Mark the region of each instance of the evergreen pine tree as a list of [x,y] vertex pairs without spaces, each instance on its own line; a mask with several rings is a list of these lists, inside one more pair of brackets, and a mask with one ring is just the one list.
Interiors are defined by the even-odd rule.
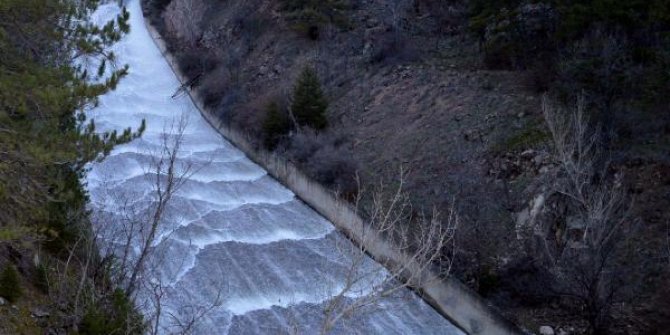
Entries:
[[294,89],[291,110],[296,121],[301,126],[308,126],[314,129],[319,130],[325,129],[328,124],[326,116],[326,112],[328,104],[323,94],[316,72],[311,67],[306,67],[299,77]]
[[[88,163],[109,154],[115,144],[127,142],[140,135],[144,123],[136,133],[130,129],[99,134],[92,120],[87,120],[85,111],[98,103],[98,97],[114,89],[129,69],[121,64],[113,67],[116,58],[110,48],[129,31],[129,13],[125,10],[101,27],[89,19],[101,1],[58,0],[1,0],[0,5],[0,107],[0,207],[0,237],[19,231],[26,235],[34,231],[47,232],[49,250],[60,251],[65,249],[64,243],[74,241],[76,232],[70,213],[82,213],[86,202],[86,195],[80,182]],[[99,61],[98,69],[75,65],[82,59]],[[42,229],[26,231],[22,227],[36,227]]]
[[280,137],[288,133],[291,127],[290,121],[287,115],[281,111],[278,105],[273,102],[267,108],[267,112],[263,124],[264,141],[265,147],[271,150],[275,148],[279,141]]
[[19,282],[19,278],[18,274],[16,270],[13,266],[8,264],[4,269],[0,277],[0,297],[2,297],[13,303],[22,296],[22,290]]

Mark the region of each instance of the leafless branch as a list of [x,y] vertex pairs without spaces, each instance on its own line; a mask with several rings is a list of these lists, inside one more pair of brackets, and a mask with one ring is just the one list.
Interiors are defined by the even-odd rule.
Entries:
[[[363,226],[361,231],[352,233],[360,237],[356,244],[345,241],[336,247],[347,263],[344,283],[329,300],[324,310],[325,316],[321,330],[322,334],[330,333],[339,322],[346,318],[365,311],[373,313],[382,307],[382,301],[386,299],[397,298],[408,288],[419,287],[431,280],[439,280],[439,277],[448,275],[451,269],[455,231],[458,224],[458,218],[452,206],[444,221],[440,219],[439,213],[435,210],[430,217],[414,214],[408,196],[403,192],[405,174],[401,173],[398,187],[394,189],[389,199],[385,196],[386,192],[384,185],[373,195],[373,205],[368,225]],[[377,259],[384,266],[374,263],[370,257],[369,246],[379,243],[383,240],[393,252],[405,256],[402,262]],[[439,276],[426,277],[425,273],[435,269],[439,262]]]
[[166,23],[166,29],[171,35],[176,37],[190,47],[194,47],[199,40],[202,34],[202,30],[199,24],[206,11],[206,4],[201,0],[173,0],[167,7],[164,14],[164,19]]
[[543,101],[543,110],[546,122],[554,143],[554,156],[558,166],[553,177],[552,190],[564,200],[567,211],[558,215],[565,223],[565,232],[558,244],[563,246],[551,260],[563,284],[561,290],[562,295],[575,297],[585,306],[587,318],[594,332],[602,329],[605,319],[619,289],[615,273],[623,269],[617,263],[617,254],[627,237],[624,227],[631,224],[629,214],[632,204],[626,193],[623,183],[623,176],[620,172],[610,177],[610,164],[598,141],[599,137],[587,118],[583,99],[580,98],[574,110],[565,110],[554,107],[545,97]]
[[156,155],[152,155],[153,159],[152,163],[154,170],[154,196],[152,213],[148,223],[146,234],[143,238],[141,245],[140,251],[132,267],[131,272],[126,285],[126,294],[131,297],[137,288],[138,284],[138,276],[140,276],[153,245],[155,244],[157,235],[161,227],[160,225],[166,209],[172,197],[184,183],[193,172],[190,165],[185,165],[179,166],[178,156],[183,140],[184,131],[187,125],[186,117],[183,115],[176,126],[173,124],[170,129],[163,132],[161,136],[162,142],[161,152]]

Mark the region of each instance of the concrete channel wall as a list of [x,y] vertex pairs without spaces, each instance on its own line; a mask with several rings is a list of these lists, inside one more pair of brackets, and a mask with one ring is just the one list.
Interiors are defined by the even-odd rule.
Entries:
[[[383,264],[403,264],[408,269],[422,272],[420,282],[425,283],[414,289],[421,293],[422,298],[442,315],[468,334],[504,335],[521,333],[513,324],[494,312],[483,299],[455,279],[440,280],[431,270],[419,270],[418,265],[413,263],[406,254],[394,250],[387,242],[380,238],[372,240],[368,237],[362,238],[365,223],[348,202],[337,197],[331,192],[305,175],[291,163],[279,156],[265,150],[255,147],[245,134],[226,125],[203,105],[203,100],[196,91],[188,90],[190,97],[204,118],[226,139],[242,151],[253,161],[265,169],[268,173],[293,192],[303,201],[331,222],[356,243],[365,243],[365,248],[374,259]],[[169,53],[161,36],[146,19],[147,30],[182,84],[188,81],[181,73],[174,57]]]

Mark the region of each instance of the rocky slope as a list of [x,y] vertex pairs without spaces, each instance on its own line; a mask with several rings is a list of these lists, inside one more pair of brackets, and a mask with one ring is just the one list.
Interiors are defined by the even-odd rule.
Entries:
[[[379,183],[395,185],[403,169],[405,190],[410,193],[418,213],[435,207],[445,213],[454,202],[464,220],[460,231],[459,258],[455,268],[457,275],[482,294],[494,300],[506,315],[536,332],[542,324],[550,324],[568,333],[581,333],[586,327],[566,311],[568,307],[552,299],[537,302],[532,292],[541,291],[543,270],[519,256],[522,249],[518,228],[532,224],[531,212],[556,166],[551,162],[549,136],[542,120],[541,99],[534,81],[523,71],[486,71],[478,43],[463,31],[464,9],[455,2],[449,6],[430,0],[408,1],[359,0],[335,15],[346,19],[318,24],[318,31],[301,29],[276,0],[227,1],[194,0],[146,0],[144,13],[161,32],[181,62],[182,68],[222,119],[256,137],[260,147],[263,137],[263,122],[267,105],[274,102],[286,109],[290,104],[291,90],[301,70],[307,65],[317,70],[330,104],[328,111],[329,129],[307,145],[310,149],[296,148],[290,137],[280,147],[288,157],[308,156],[300,163],[318,180],[323,171],[339,173],[350,179],[354,168],[361,175],[363,189],[372,189]],[[613,167],[627,174],[638,199],[650,199],[636,208],[635,213],[652,235],[665,231],[662,226],[670,219],[668,212],[661,209],[669,202],[668,155],[630,155],[631,149]],[[335,182],[330,186],[341,191],[348,184]],[[657,238],[650,250],[660,250],[662,241]],[[651,281],[665,278],[659,275]]]
[[[205,12],[198,21],[200,34],[194,51],[179,52],[177,46],[182,40],[173,39],[172,45],[183,60],[184,67],[207,97],[208,103],[219,111],[221,117],[261,138],[261,126],[267,104],[275,100],[286,106],[295,79],[304,66],[311,65],[317,69],[330,102],[329,114],[330,132],[343,136],[340,145],[351,151],[366,183],[376,183],[379,178],[397,180],[401,166],[407,171],[406,187],[427,208],[448,204],[455,195],[477,198],[491,191],[483,189],[471,196],[472,186],[481,182],[489,171],[487,155],[505,143],[514,134],[510,129],[522,132],[533,126],[538,113],[539,99],[514,72],[492,72],[480,69],[476,45],[461,35],[445,36],[426,8],[412,6],[412,1],[399,1],[397,6],[385,1],[361,1],[347,12],[347,29],[329,26],[315,42],[294,29],[284,18],[277,1],[230,1],[225,3],[201,2]],[[147,6],[155,24],[163,26],[169,39],[171,28],[166,26],[166,16]]]

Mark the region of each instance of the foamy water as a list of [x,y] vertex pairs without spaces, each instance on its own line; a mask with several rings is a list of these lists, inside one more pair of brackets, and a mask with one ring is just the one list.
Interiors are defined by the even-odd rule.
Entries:
[[[179,317],[194,313],[194,306],[210,306],[219,299],[219,304],[202,317],[196,328],[196,334],[261,334],[318,333],[323,317],[323,306],[343,285],[349,259],[338,247],[348,243],[331,224],[297,199],[292,192],[281,185],[213,130],[201,116],[187,97],[170,98],[180,84],[150,37],[144,25],[138,0],[127,1],[131,17],[131,33],[114,47],[120,64],[129,64],[130,72],[115,91],[101,98],[100,105],[89,113],[101,131],[137,127],[144,118],[148,128],[142,138],[115,149],[105,161],[93,165],[87,179],[97,229],[112,247],[123,244],[116,234],[130,207],[136,214],[149,212],[154,198],[155,175],[151,166],[161,148],[161,135],[183,116],[188,120],[179,154],[179,166],[190,166],[192,172],[170,202],[163,218],[162,227],[153,246],[162,255],[150,262],[156,266],[147,281],[160,281],[164,287],[162,328],[164,333],[174,330],[169,313]],[[379,308],[362,311],[342,321],[334,332],[341,334],[461,334],[458,330],[408,290],[402,299],[396,298],[381,302]],[[113,17],[120,11],[115,4],[106,4],[96,12],[95,19],[101,22]],[[149,292],[140,291],[137,302],[149,316],[152,312],[152,305],[143,303]],[[369,259],[366,266],[379,267]],[[140,235],[132,240],[138,243]]]

